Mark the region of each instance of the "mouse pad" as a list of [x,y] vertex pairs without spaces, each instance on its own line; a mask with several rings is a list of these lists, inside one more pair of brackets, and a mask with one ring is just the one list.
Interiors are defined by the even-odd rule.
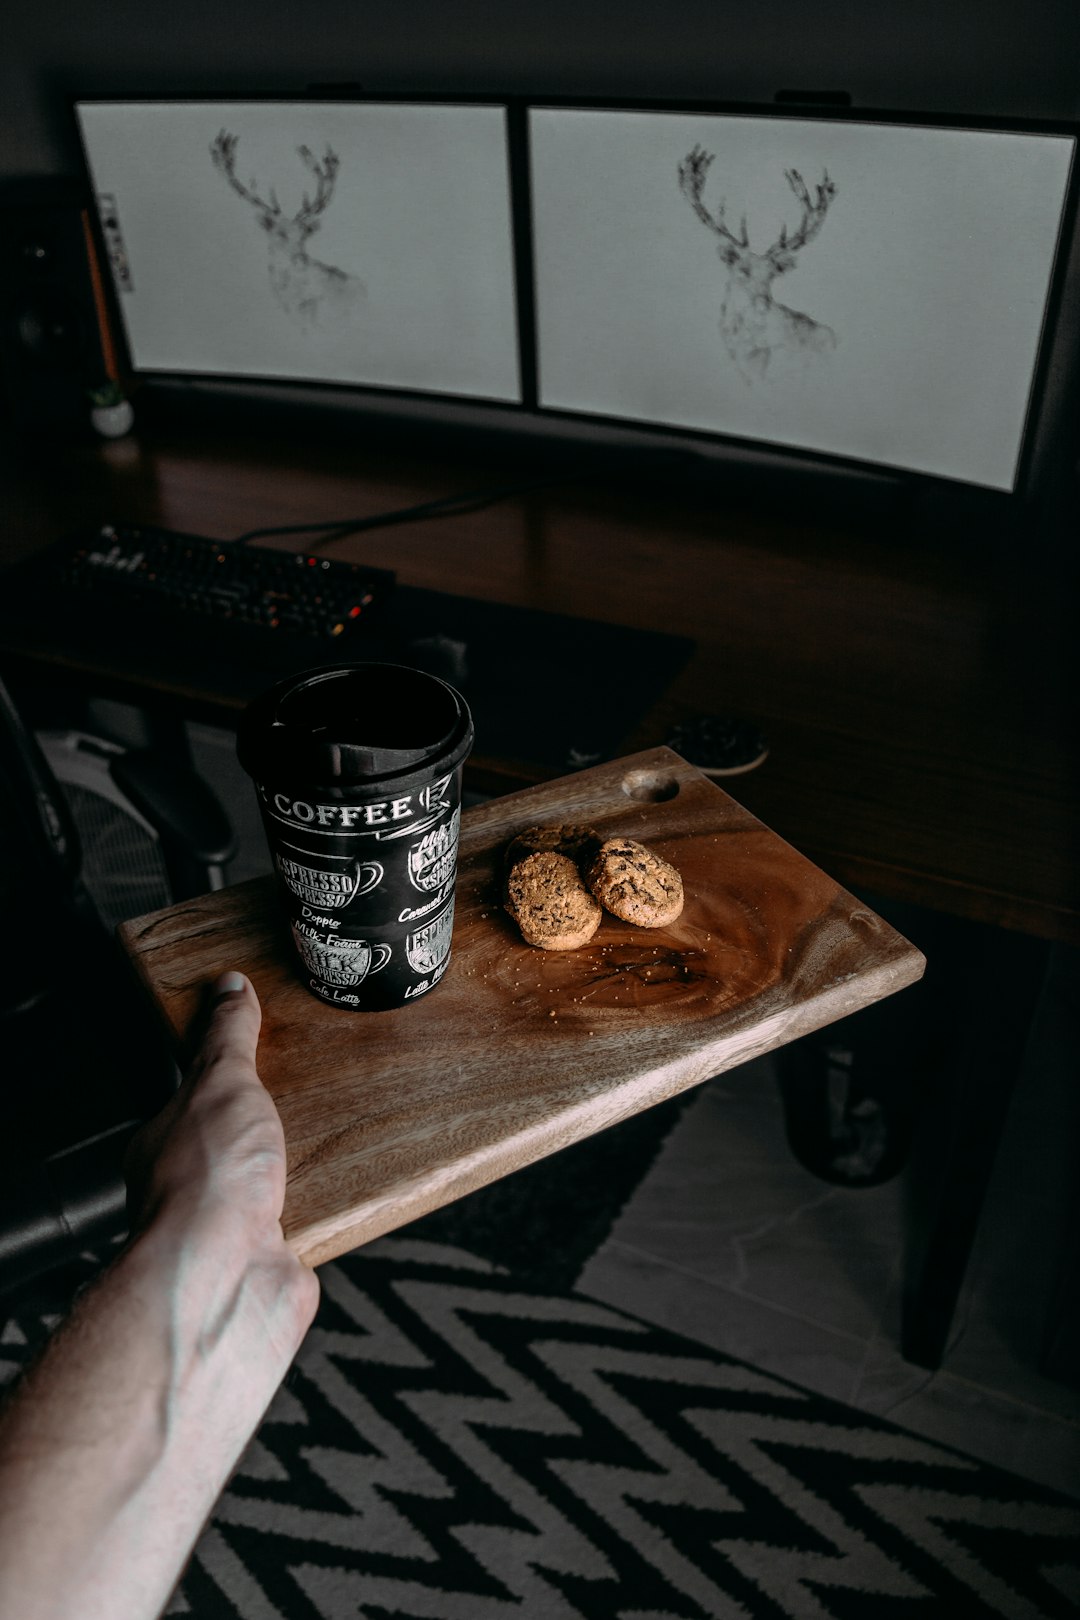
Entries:
[[399,586],[391,597],[385,630],[401,649],[402,660],[445,678],[462,692],[473,711],[478,752],[533,761],[562,769],[576,769],[612,758],[689,658],[695,644],[685,637]]

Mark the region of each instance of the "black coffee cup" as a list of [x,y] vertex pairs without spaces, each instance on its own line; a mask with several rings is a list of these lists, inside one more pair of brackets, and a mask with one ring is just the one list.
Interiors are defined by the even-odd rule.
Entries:
[[462,695],[441,679],[404,666],[358,662],[305,671],[279,683],[251,704],[239,724],[238,758],[254,782],[300,976],[312,993],[333,1005],[352,1010],[377,1010],[405,1005],[436,987],[447,969],[452,934],[462,768],[474,740],[471,716]]

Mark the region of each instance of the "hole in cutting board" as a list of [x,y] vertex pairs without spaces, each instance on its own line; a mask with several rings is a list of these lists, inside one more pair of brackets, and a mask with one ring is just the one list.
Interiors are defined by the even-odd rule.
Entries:
[[680,783],[675,776],[667,772],[644,769],[630,771],[622,780],[621,786],[624,793],[636,801],[645,802],[661,802],[674,798],[680,792]]

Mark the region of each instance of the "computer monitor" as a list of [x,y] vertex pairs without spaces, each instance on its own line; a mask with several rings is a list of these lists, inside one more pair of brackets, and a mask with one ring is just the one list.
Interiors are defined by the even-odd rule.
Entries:
[[1069,387],[1046,361],[1075,354],[1078,332],[1063,327],[1062,266],[1080,283],[1075,221],[1076,135],[1068,130],[781,110],[361,97],[356,100],[78,100],[75,109],[132,369],[162,379],[297,392],[296,385],[331,385],[338,401],[414,424],[418,415],[563,447],[660,450],[674,443],[732,465],[837,472],[842,490],[869,473],[872,482],[972,491],[1011,507],[1060,464]]
[[138,373],[306,381],[517,403],[521,395],[506,109],[503,105],[441,101],[83,100],[75,108],[132,367]]
[[711,435],[1006,492],[1018,489],[1077,145],[1069,133],[866,119],[620,107],[536,105],[528,111],[538,395],[540,410]]

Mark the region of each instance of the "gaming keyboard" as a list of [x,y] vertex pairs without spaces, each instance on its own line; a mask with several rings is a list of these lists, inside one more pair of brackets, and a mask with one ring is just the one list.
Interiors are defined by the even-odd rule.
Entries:
[[49,561],[58,591],[68,596],[88,597],[103,608],[131,607],[137,613],[185,619],[189,624],[214,620],[254,626],[280,637],[340,643],[365,628],[396,582],[393,571],[264,546],[228,542],[142,525],[106,525],[89,536],[79,535],[52,552]]
[[393,572],[246,542],[226,543],[146,526],[111,524],[35,552],[0,573],[0,660],[19,672],[56,671],[60,682],[144,705],[156,694],[178,697],[191,715],[207,715],[215,724],[287,674],[340,662],[387,661],[407,664],[447,680],[467,697],[484,757],[539,763],[558,772],[610,756],[686,661],[694,645],[685,638],[395,583]]

